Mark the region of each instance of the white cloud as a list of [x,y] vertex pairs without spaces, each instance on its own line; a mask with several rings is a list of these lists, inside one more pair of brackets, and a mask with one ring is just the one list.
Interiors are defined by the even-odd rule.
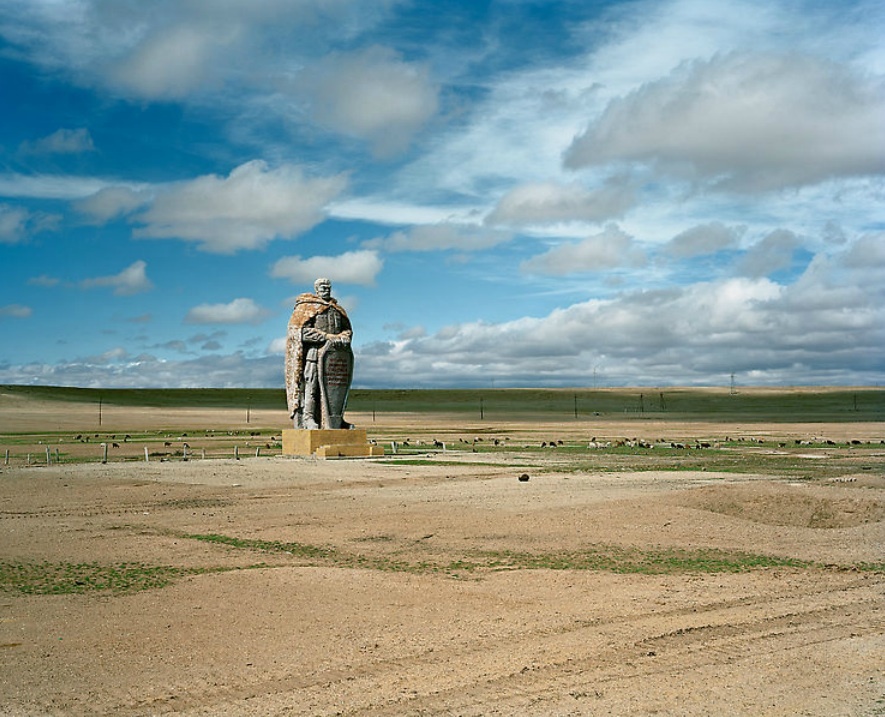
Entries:
[[236,38],[236,31],[213,34],[206,28],[184,25],[156,28],[125,59],[111,68],[108,75],[113,84],[138,97],[153,99],[179,99],[198,89],[211,75],[212,61],[217,59],[218,54]]
[[31,211],[22,207],[0,203],[0,243],[13,244],[23,242],[31,235],[46,231],[51,231],[56,229],[62,220],[60,215],[37,211]]
[[571,145],[565,155],[565,164],[573,169],[615,162],[634,161],[651,163],[663,172],[710,181],[722,187],[745,191],[758,191],[817,183],[833,177],[885,174],[885,122],[885,95],[881,81],[869,78],[846,66],[804,55],[756,55],[732,53],[704,61],[698,60],[682,66],[665,78],[647,84],[610,104]]
[[34,286],[39,286],[45,288],[49,288],[59,285],[60,279],[43,274],[29,279],[27,283]]
[[713,222],[689,228],[676,236],[664,247],[665,251],[675,257],[687,258],[715,253],[726,249],[735,248],[746,227],[729,227],[720,222]]
[[[791,385],[876,383],[885,359],[885,261],[874,270],[854,268],[853,248],[829,257],[820,254],[796,283],[782,285],[765,278],[734,278],[656,290],[629,291],[608,300],[592,300],[557,309],[544,316],[497,323],[477,322],[448,326],[430,335],[370,345],[358,353],[357,378],[365,384],[382,386],[559,385],[625,385],[726,384],[733,370],[743,382]],[[871,236],[866,246],[876,245]]]
[[22,241],[25,237],[25,230],[30,214],[26,209],[6,204],[0,204],[0,243],[13,244]]
[[212,304],[202,304],[190,309],[185,318],[185,323],[194,324],[258,324],[265,320],[271,312],[261,307],[253,300],[249,298],[238,298],[228,303]]
[[266,353],[279,356],[284,355],[286,351],[287,339],[286,335],[281,337],[278,337],[272,340],[266,349]]
[[119,183],[98,177],[42,174],[30,175],[14,173],[0,173],[0,196],[12,198],[25,198],[71,200],[83,199],[98,192],[107,186]]
[[386,237],[372,239],[364,243],[365,248],[382,249],[390,252],[411,251],[415,252],[448,250],[475,251],[486,249],[507,242],[512,238],[512,234],[481,227],[448,223],[414,226],[408,231],[398,231]]
[[33,314],[31,307],[18,304],[8,304],[10,305],[0,306],[0,318],[6,317],[17,318],[28,318]]
[[759,277],[768,276],[777,271],[791,266],[794,253],[801,245],[797,236],[792,232],[782,229],[773,231],[756,244],[752,246],[736,265],[738,272],[743,275],[753,277]]
[[33,141],[26,141],[21,144],[20,151],[26,154],[76,154],[94,151],[95,147],[90,133],[87,128],[70,129],[62,128],[47,136]]
[[0,366],[0,382],[27,385],[60,385],[99,388],[173,387],[188,388],[216,387],[220,388],[249,387],[282,387],[284,380],[282,362],[279,356],[251,358],[239,353],[228,355],[207,355],[177,360],[165,360],[151,354],[130,355],[121,349],[102,355],[54,365],[38,362],[18,365]]
[[620,267],[633,267],[645,265],[646,259],[645,253],[637,246],[633,238],[615,225],[609,225],[602,232],[575,243],[561,243],[548,251],[524,261],[519,268],[524,272],[529,273],[562,276],[576,273],[591,272]]
[[233,253],[241,249],[259,249],[275,238],[292,238],[310,229],[324,219],[324,207],[345,188],[346,181],[343,176],[308,178],[299,167],[287,164],[271,170],[264,161],[254,160],[236,167],[227,178],[209,174],[177,185],[169,185],[159,192],[151,207],[133,219],[145,226],[133,230],[136,237],[171,238],[199,242],[198,249],[216,253]]
[[128,215],[148,202],[150,198],[144,190],[140,191],[126,186],[108,186],[101,189],[92,195],[75,202],[74,206],[80,212],[87,215],[96,223],[103,223],[120,216]]
[[148,278],[146,272],[147,263],[139,259],[118,274],[109,276],[86,279],[79,283],[81,288],[88,289],[99,287],[114,287],[114,295],[127,296],[148,291],[153,288],[153,284]]
[[518,186],[506,193],[486,219],[487,224],[526,225],[576,221],[597,222],[621,216],[636,203],[636,187],[626,179],[620,178],[608,182],[598,189],[589,190],[575,183],[564,185],[552,182],[531,183]]
[[18,55],[55,71],[67,71],[82,85],[111,87],[142,99],[186,98],[205,88],[204,83],[215,84],[220,79],[257,81],[280,70],[280,49],[284,49],[286,58],[320,51],[330,42],[345,42],[377,23],[397,0],[365,3],[342,0],[262,0],[254,2],[222,1],[212,3],[159,0],[149,3],[82,0],[61,3],[54,0],[13,0],[15,12],[8,12],[0,23],[0,32]]
[[275,278],[285,278],[296,284],[312,284],[317,277],[328,277],[333,283],[340,283],[373,286],[377,275],[383,267],[383,261],[374,250],[351,251],[337,256],[316,256],[304,259],[299,256],[284,257],[277,261],[271,269],[270,275]]
[[421,65],[403,61],[394,51],[383,47],[374,46],[351,54],[332,54],[305,68],[297,81],[298,87],[308,98],[310,115],[318,124],[338,132],[369,141],[377,155],[386,156],[400,152],[407,147],[413,135],[436,113],[438,106],[438,88],[431,82],[428,69]]

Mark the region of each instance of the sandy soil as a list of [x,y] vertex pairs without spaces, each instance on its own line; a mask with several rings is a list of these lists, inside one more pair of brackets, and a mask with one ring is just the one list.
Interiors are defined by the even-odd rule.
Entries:
[[[225,570],[177,576],[169,586],[139,591],[44,595],[0,591],[0,715],[814,715],[885,715],[885,574],[848,568],[885,559],[885,476],[876,470],[842,482],[778,480],[770,476],[696,472],[557,473],[555,463],[510,466],[479,458],[433,455],[426,466],[375,460],[323,461],[280,458],[0,467],[0,558],[4,561],[157,565]],[[559,556],[594,546],[693,550],[711,548],[814,561],[814,566],[766,568],[740,573],[643,574],[571,569],[458,569],[456,561],[509,552]],[[707,430],[774,434],[882,437],[883,426],[760,426],[698,426],[654,425],[649,431],[672,436]],[[319,546],[319,553],[268,551],[196,540],[196,534]],[[634,435],[635,425],[608,425],[598,433]],[[123,431],[139,423],[135,413],[115,419]],[[384,426],[387,436],[409,429],[406,423]]]

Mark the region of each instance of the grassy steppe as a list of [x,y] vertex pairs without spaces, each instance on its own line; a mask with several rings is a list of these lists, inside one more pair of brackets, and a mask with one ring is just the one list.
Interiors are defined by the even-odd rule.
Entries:
[[[389,413],[460,414],[466,417],[505,420],[535,417],[539,420],[561,420],[572,417],[637,415],[678,420],[729,420],[769,422],[864,422],[885,420],[885,389],[875,388],[756,388],[739,390],[694,388],[535,389],[355,389],[350,392],[348,410],[356,412]],[[209,408],[285,410],[285,395],[283,389],[93,389],[65,387],[0,385],[0,393],[33,400],[103,404],[109,406],[137,406],[163,408]]]

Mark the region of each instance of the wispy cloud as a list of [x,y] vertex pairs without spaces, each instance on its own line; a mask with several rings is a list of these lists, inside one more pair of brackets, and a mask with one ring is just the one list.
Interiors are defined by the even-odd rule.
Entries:
[[77,154],[94,151],[95,147],[90,133],[87,128],[69,129],[62,128],[47,136],[34,140],[25,141],[20,146],[20,152],[27,154]]
[[0,306],[0,318],[4,317],[15,318],[27,318],[31,316],[33,312],[31,307],[19,304],[8,304],[10,305]]
[[506,232],[480,226],[447,222],[413,226],[409,231],[397,231],[385,237],[375,238],[364,243],[364,247],[392,252],[412,251],[417,252],[446,250],[477,251],[493,247],[511,240],[513,236],[511,232]]

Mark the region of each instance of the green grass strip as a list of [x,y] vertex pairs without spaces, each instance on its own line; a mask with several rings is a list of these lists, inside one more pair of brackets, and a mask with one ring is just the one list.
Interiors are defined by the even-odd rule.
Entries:
[[152,566],[140,563],[121,563],[113,565],[91,563],[2,561],[0,565],[0,589],[26,594],[39,595],[79,594],[98,591],[133,592],[155,588],[164,587],[180,576],[205,571],[197,569],[187,569],[168,566]]
[[[288,554],[305,559],[312,565],[326,565],[412,573],[444,573],[473,572],[479,570],[533,569],[580,570],[641,574],[732,573],[775,567],[805,569],[819,567],[816,563],[795,559],[733,551],[706,549],[695,550],[655,548],[642,549],[610,545],[597,545],[581,551],[564,551],[548,553],[534,553],[507,551],[482,551],[472,553],[461,559],[444,563],[430,561],[412,562],[384,557],[345,553],[337,550],[300,543],[238,538],[215,534],[192,534],[184,537],[238,548]],[[867,568],[858,569],[877,570],[872,564]]]
[[696,550],[653,548],[644,549],[607,545],[599,545],[585,550],[551,553],[496,552],[483,554],[490,567],[501,569],[530,569],[585,570],[631,574],[734,573],[774,567],[808,569],[816,565],[808,561],[740,552],[702,549]]

